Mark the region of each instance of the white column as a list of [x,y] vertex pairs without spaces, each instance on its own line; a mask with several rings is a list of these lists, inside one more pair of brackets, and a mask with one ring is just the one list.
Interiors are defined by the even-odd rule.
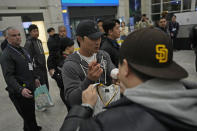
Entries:
[[[50,20],[48,24],[49,24],[49,27],[52,27],[56,29],[56,32],[59,25],[63,25],[64,24],[63,21],[62,12],[61,5],[61,1],[59,0],[47,0],[48,4],[48,15],[44,18],[48,18]],[[46,11],[45,14],[47,14]]]
[[163,11],[163,0],[161,0],[160,13],[161,15]]
[[181,12],[183,12],[183,0],[181,0]]
[[195,11],[196,6],[195,8],[196,5],[197,0],[196,2],[196,0],[191,0],[191,11]]
[[141,14],[146,14],[149,19],[153,18],[151,17],[152,11],[151,13],[152,8],[152,4],[151,0],[141,0]]
[[119,18],[124,17],[126,25],[127,24],[129,23],[129,16],[130,18],[129,9],[129,0],[119,0],[119,4],[117,16]]

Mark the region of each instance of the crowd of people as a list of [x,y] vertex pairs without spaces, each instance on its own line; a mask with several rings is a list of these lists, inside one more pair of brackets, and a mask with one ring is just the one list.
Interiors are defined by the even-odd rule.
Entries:
[[[3,51],[0,59],[3,75],[7,84],[6,90],[8,91],[9,96],[17,111],[23,119],[24,123],[23,127],[24,131],[39,131],[43,128],[36,123],[34,93],[35,89],[41,85],[46,84],[48,90],[53,87],[49,88],[48,77],[48,73],[56,82],[60,92],[60,96],[68,111],[68,113],[59,131],[131,131],[170,131],[174,130],[185,131],[197,131],[197,88],[187,81],[180,80],[189,76],[186,70],[173,61],[173,41],[177,36],[180,25],[176,21],[176,16],[172,16],[172,20],[168,25],[165,17],[161,17],[156,28],[144,13],[141,20],[137,23],[135,32],[130,33],[124,21],[121,22],[117,19],[100,20],[96,22],[92,20],[84,20],[79,23],[76,30],[76,40],[79,46],[79,50],[74,52],[74,40],[67,37],[66,26],[58,26],[58,35],[53,27],[47,30],[49,36],[47,44],[49,51],[49,56],[46,63],[46,60],[41,40],[38,39],[39,34],[39,30],[37,26],[33,24],[28,27],[29,34],[24,47],[20,46],[21,42],[21,38],[19,30],[14,27],[8,27],[4,32],[5,41],[0,45]],[[196,48],[197,42],[197,29],[195,26],[190,35],[192,39],[193,48]],[[116,40],[120,38],[124,40],[121,47]],[[104,102],[104,98],[111,98]],[[119,99],[113,101],[114,96]],[[103,102],[99,105],[98,102]]]

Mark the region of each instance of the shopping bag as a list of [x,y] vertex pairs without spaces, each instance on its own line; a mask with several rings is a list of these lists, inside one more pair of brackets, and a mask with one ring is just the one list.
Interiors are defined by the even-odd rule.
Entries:
[[52,101],[51,97],[45,84],[37,88],[36,89],[34,92],[35,101],[35,105],[36,109],[40,110],[44,108],[54,106],[53,102]]

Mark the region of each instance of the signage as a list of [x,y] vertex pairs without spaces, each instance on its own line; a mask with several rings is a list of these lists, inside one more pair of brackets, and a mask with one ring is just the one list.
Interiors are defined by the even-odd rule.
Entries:
[[119,0],[60,0],[62,1],[62,5],[65,6],[118,6],[119,4]]

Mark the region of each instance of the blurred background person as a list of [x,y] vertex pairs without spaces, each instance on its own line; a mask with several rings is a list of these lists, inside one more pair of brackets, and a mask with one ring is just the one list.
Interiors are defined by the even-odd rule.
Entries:
[[170,37],[170,35],[167,24],[167,21],[165,17],[161,17],[159,21],[158,22],[158,28],[163,31]]
[[41,85],[46,84],[46,85],[49,91],[48,75],[47,74],[46,61],[44,52],[41,40],[39,38],[38,40],[39,34],[39,30],[37,26],[38,25],[33,24],[31,25],[30,25],[28,29],[29,33],[30,36],[27,39],[24,47],[27,49],[33,61],[33,64],[36,75],[40,77],[39,79],[41,84]]
[[104,33],[105,32],[103,28],[103,20],[101,19],[100,18],[97,22],[97,24],[101,33],[102,31]]
[[173,40],[176,39],[177,35],[179,31],[179,24],[176,20],[176,15],[173,15],[171,21],[169,23],[169,27],[170,35]]
[[52,36],[55,34],[55,30],[52,26],[51,28],[47,29],[47,34],[48,32],[50,38]]
[[129,30],[127,26],[126,26],[124,21],[121,22],[120,31],[120,39],[123,40],[125,39],[129,32]]
[[62,38],[71,39],[67,37],[67,34],[66,27],[62,25],[58,27],[58,34],[54,34],[53,36],[49,38],[47,44],[49,51],[49,56],[47,60],[48,71],[49,71],[50,76],[54,76],[53,75],[57,69],[56,68],[58,65],[58,60],[61,46],[60,39]]
[[[47,45],[48,43],[49,52],[49,56],[47,60],[47,65],[49,73],[51,77],[52,78],[56,81],[57,85],[60,90],[60,96],[62,100],[68,109],[68,106],[64,98],[64,89],[62,77],[61,70],[61,68],[63,64],[66,57],[73,52],[74,48],[74,41],[67,37],[67,34],[65,26],[59,26],[58,29],[59,34],[55,34],[51,37],[49,39]],[[62,54],[65,53],[67,54]],[[66,49],[66,53],[65,51]]]
[[118,63],[119,51],[120,46],[117,42],[117,39],[120,38],[120,21],[116,19],[112,19],[104,21],[103,26],[104,30],[106,34],[106,38],[104,42],[102,44],[100,49],[105,51],[109,54],[112,61],[115,66],[118,67]]
[[176,40],[179,30],[179,24],[176,20],[176,15],[173,15],[170,22],[169,23],[169,28],[170,36],[173,42],[173,47],[175,51],[175,45],[176,44],[177,47],[178,46],[177,48],[179,49],[179,45],[177,42],[177,45],[176,42],[175,44]]
[[146,14],[143,14],[140,21],[136,23],[135,28],[135,29],[139,29],[148,27],[152,26],[152,24],[148,19],[146,16]]
[[193,47],[191,47],[195,52],[196,58],[195,63],[196,71],[197,73],[197,25],[194,25],[191,30],[190,32],[190,36],[191,46]]
[[6,47],[8,43],[7,38],[6,32],[9,28],[10,27],[6,28],[3,32],[4,41],[1,43],[1,50],[3,51]]

